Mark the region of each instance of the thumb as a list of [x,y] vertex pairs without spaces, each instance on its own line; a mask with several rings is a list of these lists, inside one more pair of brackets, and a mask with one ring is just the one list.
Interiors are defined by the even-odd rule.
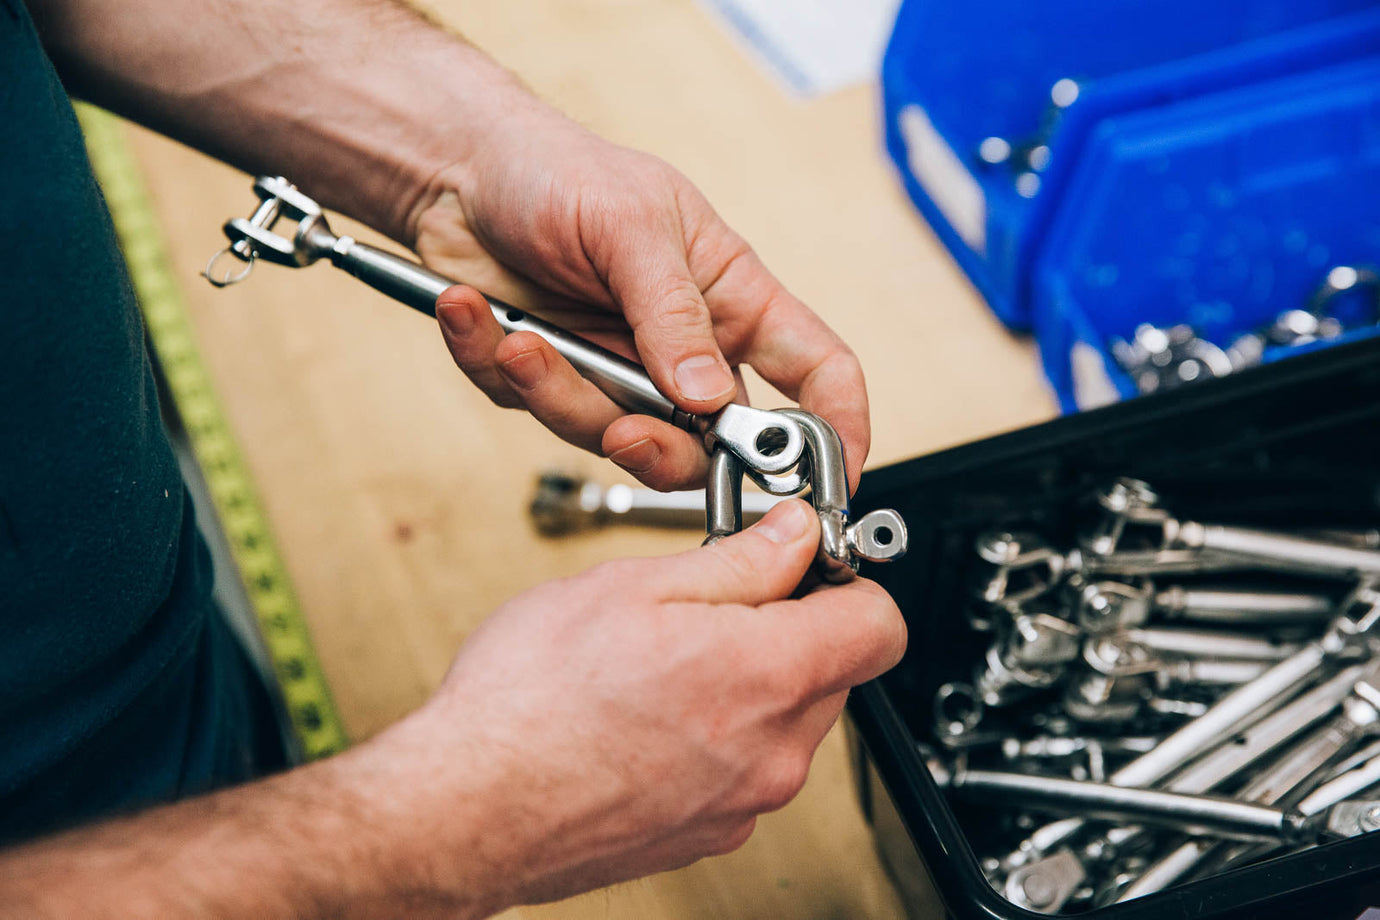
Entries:
[[787,597],[797,588],[816,555],[820,538],[818,516],[806,502],[796,499],[779,503],[761,520],[743,532],[728,537],[713,545],[684,553],[662,567],[652,589],[660,600],[711,603],[732,603],[755,606]]
[[608,286],[633,331],[637,351],[657,387],[682,409],[699,414],[714,412],[731,400],[737,390],[735,380],[714,336],[712,319],[699,287],[693,279],[683,247],[667,237],[666,231],[649,230],[643,238],[649,241],[645,245],[620,252],[609,271]]

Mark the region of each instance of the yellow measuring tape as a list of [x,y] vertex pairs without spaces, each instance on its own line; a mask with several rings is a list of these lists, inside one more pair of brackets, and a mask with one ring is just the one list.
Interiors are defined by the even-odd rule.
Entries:
[[170,269],[166,248],[139,168],[117,118],[92,106],[77,106],[93,168],[105,194],[152,345],[208,488],[277,676],[291,721],[306,759],[315,759],[345,749],[348,739],[326,683],[304,619],[241,454],[232,435],[196,346],[183,295]]

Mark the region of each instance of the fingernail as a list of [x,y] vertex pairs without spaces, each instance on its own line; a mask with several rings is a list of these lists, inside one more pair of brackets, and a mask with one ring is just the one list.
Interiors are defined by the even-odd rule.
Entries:
[[458,306],[450,302],[442,302],[437,304],[437,318],[447,333],[458,338],[467,335],[474,325],[470,311],[462,306]]
[[674,373],[674,380],[682,398],[700,401],[711,401],[730,394],[735,386],[732,375],[717,357],[710,355],[700,355],[683,360],[677,367]]
[[650,439],[642,439],[610,455],[610,459],[621,467],[635,474],[647,472],[653,468],[661,457],[661,451],[657,443]]
[[522,389],[532,389],[545,377],[547,370],[545,359],[539,350],[532,350],[518,355],[501,364],[500,369],[509,382]]
[[810,510],[800,501],[787,501],[777,506],[753,528],[773,542],[784,545],[794,542],[804,534],[809,523]]

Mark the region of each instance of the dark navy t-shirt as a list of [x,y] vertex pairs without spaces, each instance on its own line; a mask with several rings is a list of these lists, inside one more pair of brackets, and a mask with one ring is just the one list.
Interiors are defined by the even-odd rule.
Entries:
[[72,109],[20,0],[0,0],[0,843],[245,778],[255,771],[262,725],[254,723],[262,702],[244,658],[211,606],[209,564],[161,418],[138,313],[102,197],[94,182]]

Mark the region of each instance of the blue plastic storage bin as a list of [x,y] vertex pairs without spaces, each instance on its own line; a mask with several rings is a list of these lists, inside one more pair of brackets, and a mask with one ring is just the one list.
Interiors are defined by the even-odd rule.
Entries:
[[[1106,118],[1095,128],[1072,174],[1039,256],[1034,301],[1034,325],[1048,373],[1065,409],[1086,408],[1136,393],[1134,384],[1106,354],[1107,343],[1114,337],[1130,338],[1137,324],[1191,324],[1200,336],[1224,346],[1242,332],[1265,325],[1284,308],[1305,306],[1331,267],[1380,261],[1380,56]],[[1343,335],[1343,340],[1372,334],[1370,327]],[[1265,353],[1266,361],[1292,350],[1278,349]],[[1347,318],[1374,323],[1375,315]]]
[[[1123,113],[1173,107],[1178,102],[1333,66],[1380,52],[1380,8],[1374,0],[1313,0],[1309,2],[1225,0],[1209,4],[1167,0],[1118,5],[1082,0],[1034,4],[1004,0],[974,5],[948,0],[908,0],[902,5],[883,65],[886,139],[911,197],[1002,320],[1015,329],[1030,329],[1034,321],[1035,265],[1050,266],[1041,251],[1074,193],[1070,186],[1105,120]],[[1007,163],[985,164],[978,151],[987,138],[1005,139],[1014,148],[1043,146],[1043,168],[1018,187],[1017,175]],[[1051,88],[1061,81],[1066,103],[1071,89],[1077,96],[1063,108],[1051,104]]]

